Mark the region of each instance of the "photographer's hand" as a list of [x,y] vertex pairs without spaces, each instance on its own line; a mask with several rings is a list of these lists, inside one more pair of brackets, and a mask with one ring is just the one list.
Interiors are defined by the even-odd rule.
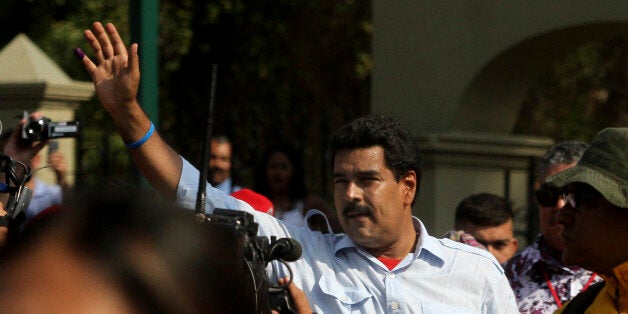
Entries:
[[[0,247],[4,246],[6,244],[9,232],[8,225],[0,225]],[[4,207],[2,203],[0,203],[0,216],[5,217],[3,222],[7,222],[8,217],[6,217],[8,213],[4,210]]]
[[[287,287],[295,309],[299,314],[310,314],[314,313],[304,292],[300,289],[293,284],[295,283],[292,283]],[[284,285],[289,282],[289,278],[285,277],[287,278],[282,278],[278,279],[278,285]],[[277,311],[271,311],[275,314]]]
[[[14,128],[13,132],[9,138],[2,151],[3,154],[12,158],[17,161],[24,163],[26,165],[30,165],[31,160],[49,141],[30,142],[22,139],[22,128],[27,124],[27,120],[24,116],[18,123],[18,125]],[[43,117],[42,113],[36,112],[29,114],[29,119],[39,119]]]

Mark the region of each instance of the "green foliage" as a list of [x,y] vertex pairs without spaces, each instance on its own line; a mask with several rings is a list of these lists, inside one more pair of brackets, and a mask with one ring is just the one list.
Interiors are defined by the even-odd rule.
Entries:
[[[204,124],[203,113],[207,103],[208,63],[219,63],[218,89],[213,131],[230,136],[236,144],[238,173],[245,185],[251,185],[253,170],[264,148],[279,140],[288,142],[303,149],[309,186],[317,193],[328,194],[324,189],[329,170],[324,159],[324,153],[330,133],[347,120],[367,112],[371,68],[370,49],[372,26],[370,19],[370,2],[296,0],[258,1],[224,0],[202,1],[179,0],[160,2],[160,130],[165,139],[179,152],[193,161],[198,158]],[[125,41],[129,39],[129,1],[102,0],[98,1],[60,0],[36,1],[6,0],[0,3],[0,47],[4,45],[20,32],[24,32],[59,64],[73,79],[86,81],[90,79],[72,53],[73,47],[89,48],[83,38],[83,30],[90,28],[93,21],[114,22]],[[77,114],[84,130],[80,145],[80,183],[87,185],[110,178],[123,180],[133,174],[129,158],[107,114],[95,99],[82,105]]]
[[206,95],[209,84],[206,71],[209,63],[219,63],[218,91],[214,121],[214,132],[226,134],[235,140],[239,164],[239,175],[247,185],[252,181],[252,171],[264,148],[281,139],[303,149],[308,166],[306,170],[310,185],[317,192],[324,194],[325,178],[329,172],[323,157],[326,143],[332,131],[348,119],[364,113],[368,110],[368,87],[370,75],[370,34],[363,25],[370,24],[370,6],[366,3],[355,4],[338,1],[274,1],[271,5],[262,2],[238,1],[214,1],[206,3],[195,3],[190,27],[193,31],[192,42],[187,55],[182,56],[180,70],[162,74],[162,82],[168,82],[162,105],[162,126],[166,139],[178,145],[179,152],[193,160],[198,156],[203,110],[207,103]]
[[[91,81],[80,62],[77,61],[72,52],[75,47],[81,47],[84,51],[90,52],[83,36],[83,31],[91,27],[93,21],[115,22],[122,34],[128,34],[128,1],[116,0],[90,1],[68,0],[40,1],[7,0],[0,3],[0,26],[4,30],[0,36],[0,46],[4,46],[19,33],[24,33],[44,51],[74,80]],[[93,185],[105,179],[118,180],[125,180],[129,178],[130,159],[107,114],[95,98],[81,105],[76,114],[81,123],[81,135],[78,151],[77,185]]]
[[597,132],[606,127],[628,125],[628,108],[626,104],[628,100],[628,44],[621,40],[614,40],[606,42],[595,42],[584,45],[554,64],[552,68],[539,77],[529,92],[522,109],[515,129],[516,133],[550,136],[557,141],[574,140],[590,141]]

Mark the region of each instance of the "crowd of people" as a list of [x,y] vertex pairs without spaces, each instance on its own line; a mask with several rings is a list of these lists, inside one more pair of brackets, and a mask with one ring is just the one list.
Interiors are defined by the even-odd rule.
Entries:
[[[287,287],[297,313],[552,313],[628,313],[628,245],[622,239],[628,238],[628,128],[610,128],[600,131],[589,145],[577,142],[557,143],[543,157],[535,193],[539,208],[541,232],[534,243],[517,253],[518,243],[513,230],[513,209],[506,199],[487,193],[473,194],[461,201],[456,211],[455,230],[442,239],[430,235],[421,220],[412,214],[422,182],[421,155],[412,134],[396,120],[380,115],[369,115],[346,123],[331,137],[329,152],[334,189],[335,212],[304,188],[303,167],[297,152],[282,146],[269,148],[256,174],[256,183],[251,189],[238,187],[231,179],[232,146],[226,137],[213,139],[205,207],[200,217],[210,217],[217,208],[243,212],[255,220],[256,237],[291,238],[300,243],[300,254],[287,271],[284,263],[268,263],[268,281]],[[136,100],[140,75],[137,43],[126,47],[113,24],[96,23],[84,33],[94,55],[90,58],[80,48],[74,52],[92,78],[99,101],[110,114],[137,167],[155,190],[141,193],[127,187],[104,187],[96,193],[83,193],[37,221],[38,225],[2,250],[3,283],[14,288],[1,291],[0,304],[20,312],[73,311],[195,313],[267,313],[254,302],[259,291],[249,288],[251,265],[242,261],[253,253],[242,254],[232,240],[203,228],[194,214],[200,174],[193,165],[173,150],[160,136]],[[21,144],[15,136],[8,141],[3,152],[17,162],[28,163],[46,143]],[[110,189],[115,197],[103,197],[102,189]]]

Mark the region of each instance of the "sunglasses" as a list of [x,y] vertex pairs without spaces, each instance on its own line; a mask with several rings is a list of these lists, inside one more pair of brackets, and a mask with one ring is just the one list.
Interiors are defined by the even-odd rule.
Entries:
[[578,204],[580,204],[583,199],[593,199],[602,197],[602,195],[596,190],[587,186],[579,185],[575,185],[568,191],[563,193],[562,196],[566,203],[568,203],[572,208],[576,208]]
[[545,186],[542,186],[540,189],[534,192],[537,201],[541,206],[548,207],[555,207],[559,200],[563,195],[558,189]]

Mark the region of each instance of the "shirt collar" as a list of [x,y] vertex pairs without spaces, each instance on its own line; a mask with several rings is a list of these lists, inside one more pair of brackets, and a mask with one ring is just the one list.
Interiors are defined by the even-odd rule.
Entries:
[[600,275],[606,282],[606,290],[611,298],[617,302],[618,309],[623,310],[628,309],[628,298],[625,297],[628,295],[628,261],[627,261],[613,268],[613,276],[607,276],[600,274]]
[[442,266],[445,261],[445,255],[443,251],[441,242],[437,239],[429,235],[423,223],[417,218],[413,217],[415,228],[415,230],[420,230],[418,243],[414,253],[414,259],[420,258],[429,260],[433,263],[435,263]]
[[215,186],[217,188],[221,190],[227,194],[229,194],[231,193],[230,189],[231,191],[232,182],[231,177],[228,177],[220,183]]
[[613,269],[613,271],[615,278],[619,281],[621,285],[625,287],[625,288],[628,293],[628,261],[625,262],[617,266]]
[[520,273],[523,274],[528,273],[532,270],[533,266],[540,262],[544,262],[542,256],[540,249],[540,242],[543,241],[543,237],[541,233],[532,245],[521,252],[521,260],[516,263],[523,266]]
[[[444,255],[439,241],[429,235],[423,223],[415,216],[412,217],[415,231],[419,234],[417,246],[413,254],[413,259],[434,257],[442,263],[444,262]],[[352,241],[349,236],[343,235],[334,246],[334,255],[337,255],[339,251],[352,248],[358,250],[361,248]]]
[[569,273],[572,274],[576,273],[582,270],[581,268],[576,266],[568,267],[561,262],[552,257],[547,243],[543,235],[540,233],[535,242],[531,245],[530,249],[525,249],[521,254],[525,254],[523,261],[519,264],[523,265],[522,273],[531,273],[535,267],[538,267],[537,264],[541,263],[546,266],[546,269],[551,272]]

